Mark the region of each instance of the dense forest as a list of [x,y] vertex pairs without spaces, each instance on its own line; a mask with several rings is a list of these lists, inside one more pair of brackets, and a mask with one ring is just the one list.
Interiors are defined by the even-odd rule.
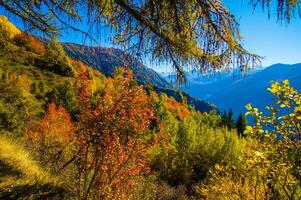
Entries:
[[[64,17],[75,21],[79,20],[78,8],[86,8],[93,24],[104,23],[111,25],[115,31],[115,39],[122,44],[128,41],[133,52],[149,55],[159,62],[171,62],[177,74],[179,83],[185,82],[185,71],[183,67],[195,63],[200,72],[215,69],[227,69],[231,63],[235,63],[242,71],[261,57],[245,50],[240,43],[240,37],[237,24],[234,17],[219,0],[173,1],[128,1],[120,0],[104,1],[98,0],[76,1],[68,0],[32,1],[26,0],[16,1],[2,0],[0,6],[25,21],[30,27],[44,33],[45,39],[19,29],[4,16],[0,16],[0,199],[77,199],[81,200],[100,199],[142,199],[174,200],[203,199],[238,199],[301,199],[301,145],[300,141],[301,129],[301,94],[290,85],[289,81],[273,82],[267,90],[274,96],[274,104],[265,106],[269,114],[266,115],[251,104],[246,105],[246,117],[241,113],[238,119],[234,121],[232,111],[221,113],[215,110],[200,112],[186,102],[184,98],[176,100],[163,92],[156,92],[151,85],[142,85],[134,79],[133,71],[117,65],[112,76],[107,76],[83,63],[68,56],[64,50],[63,45],[57,41],[59,30],[67,27],[75,31],[82,32],[70,23],[63,21]],[[299,8],[299,1],[284,1],[278,0],[278,19],[290,20],[292,11]],[[271,2],[263,0],[261,6],[269,8]],[[261,1],[251,1],[254,5]]]

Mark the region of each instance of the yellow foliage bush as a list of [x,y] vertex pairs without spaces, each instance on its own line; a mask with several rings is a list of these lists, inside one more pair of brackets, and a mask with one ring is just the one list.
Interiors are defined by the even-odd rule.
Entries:
[[10,22],[6,16],[0,16],[0,29],[6,33],[10,38],[12,38],[17,35],[21,33],[22,31],[15,26],[15,25]]

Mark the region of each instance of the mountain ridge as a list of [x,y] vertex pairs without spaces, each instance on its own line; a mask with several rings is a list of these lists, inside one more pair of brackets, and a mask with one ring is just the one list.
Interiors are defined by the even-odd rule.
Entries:
[[171,87],[169,83],[153,70],[153,69],[145,67],[139,60],[127,54],[123,51],[119,49],[115,48],[110,48],[99,46],[88,46],[79,44],[71,43],[62,43],[65,51],[72,57],[76,59],[80,60],[86,64],[102,72],[107,76],[109,76],[114,72],[114,68],[119,66],[128,67],[132,69],[134,74],[134,78],[141,82],[145,84],[148,83],[160,87]]
[[[146,85],[150,84],[156,92],[162,92],[167,94],[173,97],[178,101],[183,101],[179,91],[172,87],[172,85],[155,71],[152,69],[147,67],[141,62],[136,58],[133,57],[122,50],[115,48],[111,48],[99,46],[88,46],[79,44],[71,43],[62,43],[64,49],[69,56],[76,60],[79,60],[88,65],[101,72],[107,76],[111,76],[114,71],[115,67],[126,67],[130,68],[133,72],[134,78],[140,83]],[[199,99],[193,97],[187,93],[183,92],[182,94],[185,98],[187,103],[192,105],[196,109],[201,112],[207,112],[213,109],[217,109],[214,105]]]
[[251,102],[260,109],[264,109],[265,105],[271,102],[272,97],[267,90],[268,87],[270,87],[271,81],[281,81],[287,78],[291,83],[291,85],[300,91],[301,89],[299,82],[301,79],[301,63],[293,64],[287,64],[277,63],[261,70],[255,73],[250,74],[243,78],[237,78],[237,79],[229,77],[220,81],[212,83],[206,84],[192,84],[188,85],[188,88],[184,88],[184,90],[194,97],[201,98],[207,101],[214,103],[221,110],[228,110],[232,108],[236,117],[240,112],[245,112],[245,105]]

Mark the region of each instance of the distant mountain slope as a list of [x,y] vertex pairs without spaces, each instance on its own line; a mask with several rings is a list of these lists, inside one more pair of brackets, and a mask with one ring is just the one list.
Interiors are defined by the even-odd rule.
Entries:
[[[190,85],[208,84],[221,81],[222,80],[229,78],[241,78],[247,74],[242,74],[239,68],[235,70],[231,71],[224,71],[218,72],[212,73],[214,72],[209,72],[205,74],[201,74],[196,70],[192,70],[188,72],[186,72],[187,83]],[[162,72],[160,75],[167,80],[167,81],[172,83],[176,81],[176,74],[173,72]],[[256,73],[264,69],[265,68],[261,66],[257,66],[252,69],[249,69],[248,74],[249,75]]]
[[282,64],[276,64],[259,71],[255,73],[250,74],[244,78],[237,78],[229,77],[212,83],[204,84],[189,84],[185,90],[190,94],[195,97],[200,98],[213,103],[221,110],[230,109],[231,107],[237,117],[240,111],[245,111],[245,104],[251,103],[258,107],[262,109],[271,102],[272,95],[266,90],[270,85],[271,81],[280,81],[286,79],[290,81],[292,86],[301,91],[301,64],[288,65]]
[[[103,73],[107,76],[110,76],[114,70],[116,66],[124,67],[124,66],[128,67],[133,70],[134,78],[139,82],[143,84],[151,84],[156,92],[163,92],[179,101],[181,100],[180,97],[179,92],[172,88],[170,84],[156,72],[152,69],[149,68],[144,65],[138,60],[127,54],[123,51],[118,49],[112,48],[107,48],[99,46],[95,47],[91,46],[86,46],[77,44],[69,43],[63,43],[64,48],[67,53],[74,59],[79,60]],[[188,93],[183,93],[187,100],[188,104],[192,105],[199,111],[204,112],[209,111],[216,108],[212,105],[204,101],[191,97]]]
[[64,43],[63,45],[65,50],[69,55],[75,59],[80,60],[86,64],[102,72],[107,76],[111,75],[114,70],[114,67],[123,66],[130,67],[133,71],[135,79],[142,83],[148,83],[155,86],[165,88],[170,86],[168,82],[153,70],[143,65],[140,61],[125,53],[121,50],[113,48],[107,48],[99,46],[94,47],[92,46],[88,46],[70,43]]

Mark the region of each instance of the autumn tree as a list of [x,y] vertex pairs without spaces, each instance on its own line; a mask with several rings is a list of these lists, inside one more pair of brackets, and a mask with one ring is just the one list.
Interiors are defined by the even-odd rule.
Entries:
[[[134,1],[120,0],[105,1],[101,0],[91,0],[81,1],[69,0],[33,1],[23,0],[19,1],[1,0],[0,6],[10,13],[22,20],[34,30],[38,30],[50,37],[56,35],[62,30],[66,30],[70,29],[82,33],[94,40],[92,36],[94,32],[99,32],[103,25],[108,26],[114,29],[114,42],[127,46],[130,51],[136,52],[136,55],[147,55],[159,62],[166,61],[172,64],[178,75],[179,80],[185,79],[185,75],[184,70],[187,66],[192,65],[201,72],[210,70],[223,69],[227,68],[231,65],[243,69],[248,68],[248,64],[258,60],[259,57],[245,50],[241,44],[241,37],[239,33],[238,24],[233,16],[220,0],[197,0],[189,1],[179,0],[175,1],[165,0],[161,1],[155,0]],[[250,4],[255,8],[260,6],[268,11],[270,17],[270,8],[275,6],[277,11],[277,19],[289,22],[296,13],[300,14],[300,1],[296,0],[250,0]],[[81,30],[77,23],[86,23],[88,27],[87,30]]]
[[80,92],[79,98],[82,103],[83,107],[79,116],[78,124],[79,128],[77,132],[79,150],[74,160],[77,164],[78,170],[77,176],[78,196],[81,199],[98,198],[117,199],[115,198],[127,199],[131,197],[131,193],[136,183],[143,175],[148,173],[149,169],[147,164],[148,160],[146,154],[151,147],[155,145],[157,135],[153,133],[150,125],[155,116],[145,91],[142,86],[137,85],[133,80],[131,71],[117,70],[113,79],[109,78],[106,80],[105,87],[101,92],[92,96],[86,89],[85,85],[89,84],[87,77],[87,73],[83,72],[81,81],[83,86]]
[[30,144],[32,144],[33,148],[37,149],[39,158],[44,164],[50,164],[54,172],[58,172],[58,171],[63,165],[65,161],[69,159],[68,156],[71,156],[70,150],[68,148],[76,138],[75,132],[76,128],[73,123],[70,116],[63,106],[59,105],[55,105],[53,102],[48,105],[48,109],[45,115],[41,120],[34,122],[30,123],[26,129],[25,134]]
[[275,163],[275,168],[283,165],[287,167],[284,173],[287,177],[292,176],[291,180],[279,177],[280,174],[275,173],[276,177],[283,188],[283,192],[287,198],[295,198],[295,195],[301,195],[297,191],[301,180],[300,171],[301,173],[300,155],[301,147],[300,143],[301,133],[300,125],[301,127],[301,96],[299,92],[291,86],[288,80],[284,80],[282,83],[274,82],[268,90],[275,96],[275,101],[272,105],[266,106],[266,108],[269,114],[265,115],[256,108],[254,108],[251,104],[247,105],[248,112],[247,114],[253,117],[253,126],[247,126],[248,133],[254,136],[261,138],[268,145],[273,147],[274,151],[268,152]]
[[240,159],[242,164],[235,166],[216,166],[209,176],[207,184],[201,184],[195,187],[201,198],[211,199],[228,197],[231,199],[300,199],[301,195],[300,190],[300,102],[301,97],[299,92],[291,86],[286,79],[282,83],[274,82],[268,90],[274,95],[274,103],[270,105],[266,106],[267,112],[265,114],[250,104],[246,105],[247,113],[252,119],[247,127],[245,132],[250,137],[245,144]]

